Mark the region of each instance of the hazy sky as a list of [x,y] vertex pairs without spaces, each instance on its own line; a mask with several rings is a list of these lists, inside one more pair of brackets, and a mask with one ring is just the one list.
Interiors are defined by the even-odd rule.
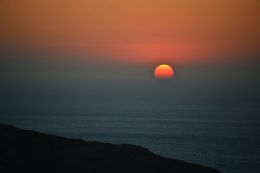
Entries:
[[60,79],[63,75],[65,79],[71,78],[109,80],[111,78],[136,78],[140,79],[152,77],[152,71],[156,64],[168,63],[176,68],[176,78],[191,79],[219,79],[223,78],[234,79],[258,78],[260,36],[260,0],[220,0],[214,1],[202,0],[92,0],[0,0],[0,18],[1,22],[0,35],[2,76],[6,79],[17,78],[36,78],[40,79],[51,78]]

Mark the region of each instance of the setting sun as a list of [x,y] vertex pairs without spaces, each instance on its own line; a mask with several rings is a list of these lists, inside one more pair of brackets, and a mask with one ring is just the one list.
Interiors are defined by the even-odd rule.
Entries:
[[173,77],[174,75],[174,71],[172,67],[166,64],[162,64],[158,66],[157,66],[154,71],[154,76],[159,79],[169,79]]

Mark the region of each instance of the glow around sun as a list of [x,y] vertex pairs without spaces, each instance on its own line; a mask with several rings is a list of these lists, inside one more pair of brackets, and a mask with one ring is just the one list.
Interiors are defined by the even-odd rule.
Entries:
[[160,64],[162,65],[157,66],[154,71],[154,74],[155,78],[160,79],[170,79],[174,76],[174,72],[173,68],[169,65],[165,64]]

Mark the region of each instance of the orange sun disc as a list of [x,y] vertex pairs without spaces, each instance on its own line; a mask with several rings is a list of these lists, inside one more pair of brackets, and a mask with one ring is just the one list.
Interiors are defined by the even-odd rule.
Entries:
[[162,64],[158,66],[157,66],[154,71],[154,76],[159,79],[169,79],[173,77],[174,75],[174,71],[172,67],[166,64]]

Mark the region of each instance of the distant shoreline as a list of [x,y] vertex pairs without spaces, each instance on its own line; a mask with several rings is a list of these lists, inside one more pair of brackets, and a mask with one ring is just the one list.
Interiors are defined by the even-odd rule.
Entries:
[[79,173],[83,172],[88,173],[106,173],[112,172],[117,173],[146,173],[168,173],[172,172],[183,173],[220,173],[216,169],[172,159],[162,157],[151,152],[147,149],[139,146],[124,144],[119,145],[99,142],[89,142],[78,139],[71,139],[37,132],[30,130],[24,130],[7,125],[0,124],[0,173],[19,173],[23,172],[30,173],[72,172]]

